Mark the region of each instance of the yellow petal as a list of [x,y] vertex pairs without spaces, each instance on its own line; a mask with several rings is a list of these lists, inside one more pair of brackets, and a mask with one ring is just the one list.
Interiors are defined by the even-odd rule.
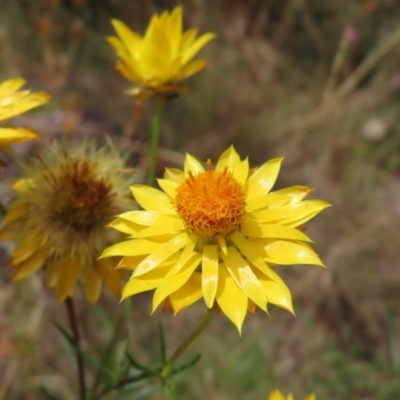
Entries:
[[257,196],[250,198],[246,198],[246,210],[251,210],[251,211],[273,206],[273,208],[279,207],[284,205],[290,202],[291,198],[287,196],[275,194],[271,193],[264,195]]
[[165,30],[168,34],[168,37],[171,48],[174,53],[178,52],[181,40],[182,34],[182,6],[176,6],[170,15],[166,20]]
[[186,178],[188,175],[189,171],[194,175],[196,175],[200,173],[205,171],[201,163],[194,157],[187,153],[185,158],[184,167],[184,171]]
[[0,127],[0,146],[10,145],[36,139],[39,137],[39,134],[35,131],[27,128],[13,127]]
[[219,267],[218,256],[218,246],[214,245],[207,245],[203,247],[202,262],[202,290],[205,302],[208,308],[212,308],[214,303],[216,293],[218,284],[218,271]]
[[252,174],[249,178],[245,187],[245,190],[248,196],[248,199],[262,195],[266,195],[271,189],[275,183],[281,166],[282,158],[276,158],[269,161],[265,163]]
[[160,245],[140,263],[134,271],[133,276],[137,276],[142,275],[148,272],[166,260],[177,252],[187,244],[190,239],[187,233],[181,233],[168,242],[164,244]]
[[205,33],[195,40],[189,45],[186,48],[183,55],[182,59],[182,63],[183,65],[190,61],[207,43],[216,37],[216,35],[212,33]]
[[178,273],[184,266],[192,256],[198,239],[197,235],[193,234],[189,235],[189,240],[181,254],[179,259],[175,265],[171,268],[166,277],[167,278],[168,278]]
[[126,50],[132,57],[137,58],[140,53],[140,49],[142,38],[139,34],[131,30],[126,24],[121,21],[117,19],[112,19],[111,22],[114,28],[121,40]]
[[147,255],[143,255],[139,256],[129,256],[123,257],[120,261],[115,267],[115,269],[124,269],[133,270],[145,259]]
[[182,34],[181,45],[181,49],[182,53],[192,44],[196,37],[198,33],[197,29],[189,29]]
[[92,304],[96,303],[100,295],[102,286],[102,280],[101,278],[92,265],[86,266],[82,269],[82,278],[83,284],[88,301]]
[[80,272],[83,264],[83,261],[81,257],[73,257],[60,260],[58,281],[56,287],[56,297],[58,301],[64,301],[67,297],[72,295]]
[[273,390],[269,395],[269,396],[268,400],[286,400],[284,396],[282,395],[280,391],[276,390]]
[[142,208],[149,211],[160,211],[164,213],[176,213],[171,202],[171,199],[163,192],[154,188],[144,185],[135,185],[130,188],[135,199]]
[[298,241],[289,241],[269,239],[249,239],[249,241],[263,258],[265,260],[273,264],[283,265],[302,264],[306,264],[324,266],[322,262],[318,256],[308,244]]
[[171,277],[164,280],[163,283],[158,286],[154,294],[153,301],[153,312],[164,300],[168,296],[174,292],[182,287],[188,280],[200,263],[201,261],[201,255],[198,253],[193,253],[189,260],[179,273]]
[[[135,234],[134,237],[141,238],[146,238],[158,236],[163,235],[170,233],[178,233],[184,229],[183,223],[181,219],[175,218],[177,219],[172,219],[162,224],[146,228]],[[166,217],[164,221],[167,221]]]
[[201,280],[201,273],[195,271],[189,278],[187,282],[179,289],[170,295],[170,300],[175,314],[186,308],[191,305],[202,297]]
[[262,286],[253,272],[251,267],[248,264],[233,246],[229,246],[227,255],[221,253],[221,256],[230,274],[236,283],[251,300],[263,310],[266,311],[267,298],[266,297]]
[[157,179],[158,183],[162,189],[171,199],[175,199],[176,195],[176,189],[179,185],[179,184],[171,180],[167,179]]
[[30,91],[21,91],[23,92],[18,92],[12,95],[8,98],[0,98],[0,121],[19,115],[48,102],[50,97],[47,93],[41,92],[36,92],[30,93]]
[[216,300],[223,313],[234,323],[240,333],[247,311],[248,299],[245,293],[239,288],[230,275],[224,263],[220,263],[219,270],[218,286],[216,296]]
[[0,85],[0,98],[8,97],[19,89],[26,84],[26,81],[22,78],[15,78],[4,81]]
[[240,230],[243,235],[251,237],[268,238],[284,239],[295,240],[299,240],[311,242],[312,240],[306,235],[299,230],[291,227],[287,226],[272,224],[264,224],[260,223],[256,220],[252,220],[248,218],[241,223]]
[[176,215],[165,214],[161,212],[157,211],[140,211],[136,210],[132,211],[126,212],[118,216],[121,219],[130,221],[136,224],[146,226],[161,226],[167,224],[174,223],[179,220],[179,217]]
[[8,210],[6,215],[3,220],[4,225],[21,218],[22,217],[26,214],[26,204],[25,200],[19,199],[18,198]]
[[120,242],[105,249],[100,258],[116,256],[133,256],[149,254],[159,248],[160,244],[156,242],[151,241],[144,239],[135,239],[121,242]]
[[208,62],[205,60],[196,60],[191,62],[186,65],[181,69],[180,68],[179,74],[177,78],[179,80],[184,80],[206,68],[208,66]]
[[45,281],[46,285],[50,288],[54,288],[56,285],[58,277],[59,269],[59,262],[55,261],[54,257],[49,260],[46,261],[45,268]]
[[245,160],[241,161],[239,165],[236,168],[234,172],[234,176],[239,183],[244,187],[248,177],[249,173],[249,162],[247,157]]
[[42,267],[45,261],[48,256],[48,249],[43,248],[36,251],[28,258],[21,262],[17,264],[13,265],[12,281],[16,281],[24,278],[33,273]]
[[38,236],[27,236],[22,239],[14,250],[11,256],[11,260],[12,264],[18,264],[27,259],[33,254],[42,246],[43,238]]
[[185,179],[185,175],[183,171],[178,169],[166,168],[164,176],[164,178],[174,182],[178,184],[181,184]]
[[291,293],[289,289],[280,277],[273,271],[273,280],[267,277],[256,269],[252,272],[254,272],[262,286],[266,295],[268,302],[273,304],[286,310],[294,314]]
[[239,156],[233,146],[230,146],[220,157],[215,168],[216,173],[217,172],[223,172],[227,167],[229,172],[230,172],[234,175],[235,170],[240,166],[241,161]]
[[236,231],[229,236],[231,240],[245,257],[256,267],[267,276],[268,276],[272,279],[273,274],[271,269],[267,265],[263,259],[262,254],[257,251],[257,248],[254,247],[249,240],[244,237],[240,232]]
[[122,218],[118,218],[108,224],[108,227],[111,227],[116,230],[130,235],[134,235],[143,229],[145,228],[141,226],[130,221],[125,220]]
[[121,286],[121,282],[123,278],[124,271],[119,271],[114,269],[115,264],[114,260],[106,259],[104,260],[99,260],[95,261],[95,268],[98,272],[108,288],[117,296],[120,294]]
[[315,394],[311,394],[307,396],[305,400],[316,400],[316,398]]
[[329,203],[321,200],[310,200],[292,204],[291,204],[276,208],[254,211],[253,214],[258,221],[264,223],[264,222],[269,223],[279,221],[280,224],[295,227],[300,225],[307,221],[324,209],[331,206]]
[[0,240],[3,241],[9,241],[17,239],[20,236],[21,232],[21,226],[22,226],[20,221],[14,221],[2,227],[0,231]]
[[299,186],[294,186],[278,190],[270,193],[272,196],[272,194],[281,196],[282,195],[289,198],[291,203],[297,203],[304,199],[307,195],[311,193],[314,189],[310,187],[297,185]]
[[145,274],[141,276],[131,278],[125,285],[122,290],[122,300],[126,299],[126,298],[137,294],[143,292],[148,291],[154,289],[159,286],[164,279],[169,269],[169,266],[162,267],[156,268]]
[[224,254],[227,254],[227,244],[224,236],[222,235],[217,235],[217,240],[221,250]]

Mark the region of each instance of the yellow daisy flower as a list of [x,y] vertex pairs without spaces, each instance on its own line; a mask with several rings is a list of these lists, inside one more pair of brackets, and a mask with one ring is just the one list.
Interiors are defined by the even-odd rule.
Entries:
[[25,166],[25,177],[12,185],[17,194],[16,199],[9,209],[3,221],[3,227],[0,231],[0,240],[15,240],[18,244],[11,255],[12,281],[22,279],[44,266],[45,270],[46,285],[55,289],[57,300],[62,301],[72,295],[78,278],[81,278],[89,302],[94,303],[98,300],[103,282],[118,296],[123,272],[113,269],[113,260],[97,260],[103,248],[120,240],[120,234],[105,227],[116,215],[134,206],[126,186],[133,180],[123,173],[125,161],[111,145],[98,149],[93,141],[82,141],[74,145],[68,142],[68,153],[64,143],[56,142],[50,143],[35,159]]
[[207,60],[192,60],[199,51],[211,40],[216,36],[212,33],[206,33],[197,38],[197,29],[190,29],[183,33],[182,22],[182,7],[177,5],[171,13],[165,11],[160,15],[154,14],[144,36],[137,32],[131,31],[122,21],[115,19],[111,21],[118,37],[108,37],[107,40],[115,50],[120,59],[115,68],[126,78],[136,84],[129,92],[137,97],[138,102],[143,102],[155,97],[165,100],[181,92],[187,91],[187,86],[181,82],[207,67]]
[[[43,104],[47,103],[50,97],[49,95],[43,92],[34,92],[32,93],[28,90],[18,90],[27,82],[21,78],[16,78],[14,79],[6,80],[0,84],[0,121],[2,121],[16,116]],[[0,127],[0,146],[9,145],[38,138],[38,133],[31,129],[18,127]]]
[[114,245],[104,251],[102,257],[124,256],[117,267],[133,270],[132,276],[123,289],[122,294],[123,299],[138,293],[154,289],[153,310],[164,302],[164,308],[172,307],[176,313],[203,297],[208,308],[216,307],[222,310],[240,331],[247,312],[254,313],[256,306],[267,312],[267,301],[292,312],[291,292],[273,269],[276,264],[307,264],[322,265],[321,260],[306,242],[312,241],[303,233],[302,224],[330,205],[322,200],[303,200],[313,189],[302,186],[295,186],[271,192],[279,171],[282,159],[274,159],[267,162],[258,169],[250,170],[248,159],[242,160],[232,146],[223,153],[213,171],[210,159],[205,170],[200,162],[190,155],[186,156],[184,171],[167,168],[164,179],[157,180],[162,190],[142,185],[131,186],[132,194],[144,211],[132,211],[121,214],[111,225],[114,229],[129,234],[131,239]]
[[[271,392],[268,398],[268,400],[294,400],[292,394],[289,394],[287,398],[284,396],[283,396],[281,392],[277,390]],[[313,394],[311,394],[307,396],[305,400],[316,400],[316,396]]]

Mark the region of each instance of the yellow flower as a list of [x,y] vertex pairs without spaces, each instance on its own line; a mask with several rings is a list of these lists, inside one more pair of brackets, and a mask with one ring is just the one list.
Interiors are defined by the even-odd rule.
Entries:
[[[0,84],[0,121],[2,121],[14,117],[34,108],[48,102],[50,96],[43,92],[34,92],[32,93],[28,90],[17,91],[27,82],[21,78],[16,78],[14,79],[6,80]],[[13,144],[29,140],[36,139],[38,136],[37,132],[27,128],[7,127],[0,127],[0,146]]]
[[64,143],[54,142],[25,167],[25,177],[15,183],[13,187],[17,193],[17,197],[3,220],[4,227],[0,230],[0,240],[17,240],[17,245],[11,256],[12,276],[13,281],[24,278],[42,267],[45,268],[46,285],[55,289],[57,298],[60,302],[72,295],[78,278],[81,278],[88,300],[92,303],[98,301],[103,281],[118,296],[122,277],[121,271],[113,270],[113,260],[97,260],[103,249],[120,239],[120,234],[105,227],[116,215],[132,207],[133,203],[126,186],[133,181],[122,173],[125,161],[111,145],[98,149],[94,142],[82,141],[74,145],[68,142],[68,152]]
[[136,84],[129,92],[137,97],[138,102],[143,102],[155,97],[165,100],[181,92],[187,91],[188,87],[181,82],[205,68],[208,63],[204,60],[191,61],[194,57],[215,35],[211,33],[204,34],[197,38],[197,29],[190,29],[183,33],[182,22],[182,7],[178,6],[170,13],[166,11],[160,15],[154,14],[143,38],[139,33],[132,31],[121,21],[116,19],[111,20],[118,37],[107,37],[108,41],[112,46],[120,59],[116,66],[117,70],[126,78]]
[[[269,396],[268,400],[294,400],[292,395],[290,393],[286,399],[285,395],[284,397],[281,392],[277,390],[276,390],[272,392],[271,392]],[[313,394],[311,394],[307,396],[305,400],[316,400],[316,396]]]
[[303,233],[302,224],[330,205],[322,200],[302,200],[313,190],[309,187],[295,186],[271,192],[279,171],[282,159],[274,159],[267,162],[258,169],[250,171],[248,160],[242,160],[232,146],[223,153],[213,171],[210,159],[206,171],[199,161],[190,155],[186,156],[184,171],[167,168],[164,179],[157,180],[162,190],[142,185],[131,186],[132,194],[144,211],[132,211],[121,214],[110,226],[130,235],[131,239],[114,245],[104,251],[102,257],[124,256],[117,267],[133,270],[132,276],[123,289],[122,299],[144,291],[155,289],[153,300],[153,310],[164,302],[164,308],[172,307],[176,313],[203,297],[207,307],[221,309],[240,331],[247,312],[254,313],[256,306],[267,312],[267,301],[292,312],[291,292],[273,269],[276,264],[307,264],[322,265],[321,260],[306,242],[312,241]]

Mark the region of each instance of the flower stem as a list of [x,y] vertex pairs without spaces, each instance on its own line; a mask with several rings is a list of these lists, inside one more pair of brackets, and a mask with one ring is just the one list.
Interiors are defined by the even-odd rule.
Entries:
[[213,309],[208,309],[206,314],[195,329],[187,338],[177,349],[169,359],[161,374],[166,373],[167,376],[170,369],[172,365],[186,350],[195,340],[202,332],[207,326],[211,319],[213,313]]
[[148,179],[148,184],[153,187],[156,174],[157,164],[157,158],[159,141],[161,121],[162,109],[163,105],[161,101],[156,101],[155,108],[151,123],[150,136],[150,169]]
[[70,296],[65,301],[66,306],[70,325],[76,345],[76,349],[75,349],[78,368],[78,373],[79,395],[79,400],[86,400],[86,392],[85,377],[84,364],[82,355],[80,351],[80,338],[78,326],[73,300]]

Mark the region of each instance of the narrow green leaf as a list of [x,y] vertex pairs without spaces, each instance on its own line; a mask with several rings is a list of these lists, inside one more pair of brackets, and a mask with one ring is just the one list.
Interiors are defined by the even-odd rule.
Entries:
[[153,376],[157,375],[157,371],[142,365],[135,360],[129,353],[130,352],[126,352],[125,354],[127,358],[131,365],[137,369],[142,371],[147,374]]
[[197,355],[187,362],[173,368],[171,372],[171,375],[173,375],[177,374],[186,369],[190,368],[196,364],[200,359],[201,358],[201,354],[197,354]]

